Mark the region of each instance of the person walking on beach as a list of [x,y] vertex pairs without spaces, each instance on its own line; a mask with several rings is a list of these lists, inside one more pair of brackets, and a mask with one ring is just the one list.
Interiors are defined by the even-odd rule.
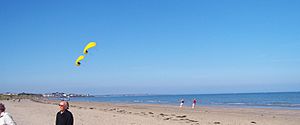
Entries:
[[6,108],[5,108],[4,104],[0,103],[0,114],[1,112],[0,117],[0,125],[16,125],[16,124],[13,119],[12,116],[11,116],[6,112],[5,111]]
[[73,125],[73,116],[71,112],[69,111],[68,110],[67,102],[65,101],[61,101],[59,104],[60,111],[56,114],[56,125]]
[[180,106],[181,109],[184,103],[184,99],[181,99]]
[[192,108],[194,109],[197,101],[195,100],[197,99],[193,99]]

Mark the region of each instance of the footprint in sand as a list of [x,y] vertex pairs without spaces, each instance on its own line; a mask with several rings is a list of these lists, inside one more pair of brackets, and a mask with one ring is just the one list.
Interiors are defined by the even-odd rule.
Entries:
[[117,110],[117,112],[122,113],[126,113],[128,111],[122,110]]
[[221,124],[221,122],[214,122],[214,124]]
[[188,120],[191,122],[197,122],[199,121],[193,120]]
[[190,120],[186,118],[187,119],[179,119],[182,120]]
[[109,109],[109,111],[113,111],[117,109],[115,108],[111,108],[113,109]]
[[162,120],[170,120],[172,118],[165,118]]
[[185,115],[181,116],[175,116],[178,118],[185,118],[187,116]]
[[160,113],[159,115],[163,117],[168,116],[167,114]]
[[141,112],[141,114],[146,115],[148,115],[144,112]]

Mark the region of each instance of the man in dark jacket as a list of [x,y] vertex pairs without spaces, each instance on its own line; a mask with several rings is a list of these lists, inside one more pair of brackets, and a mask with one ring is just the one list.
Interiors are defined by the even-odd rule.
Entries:
[[59,105],[60,111],[57,113],[56,118],[56,125],[73,125],[73,116],[71,112],[67,110],[68,106],[67,107],[67,102],[65,101],[63,101],[59,103]]

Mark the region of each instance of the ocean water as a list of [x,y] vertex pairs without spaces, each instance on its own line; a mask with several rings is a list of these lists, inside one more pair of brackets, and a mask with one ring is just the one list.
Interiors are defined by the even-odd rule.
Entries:
[[225,106],[244,107],[267,108],[276,108],[291,109],[300,110],[300,92],[277,92],[275,93],[247,93],[225,94],[202,94],[180,95],[106,95],[91,97],[78,97],[70,98],[70,101],[96,102],[124,103],[133,103],[156,104],[162,104],[175,105],[179,105],[181,99],[185,100],[184,106],[191,106],[194,98],[197,100],[197,106]]

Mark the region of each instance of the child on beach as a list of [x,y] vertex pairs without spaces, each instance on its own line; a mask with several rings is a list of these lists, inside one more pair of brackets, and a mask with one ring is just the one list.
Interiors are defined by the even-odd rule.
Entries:
[[184,99],[181,99],[180,107],[181,109],[184,103]]
[[196,99],[194,99],[192,104],[192,108],[195,108],[196,103]]

